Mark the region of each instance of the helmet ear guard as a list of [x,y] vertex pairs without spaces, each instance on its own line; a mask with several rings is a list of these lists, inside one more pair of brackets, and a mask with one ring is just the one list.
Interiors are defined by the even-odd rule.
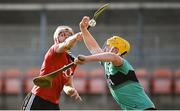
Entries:
[[108,39],[106,44],[110,46],[110,47],[114,47],[118,48],[119,52],[118,52],[120,56],[124,56],[125,55],[129,52],[130,49],[130,45],[128,41],[118,36],[114,36]]

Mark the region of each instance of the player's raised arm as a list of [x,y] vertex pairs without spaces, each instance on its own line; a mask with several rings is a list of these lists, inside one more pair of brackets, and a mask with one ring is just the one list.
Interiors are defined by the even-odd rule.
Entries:
[[90,18],[86,16],[85,15],[80,23],[80,29],[82,33],[84,42],[89,51],[93,54],[104,52],[102,50],[96,41],[88,30],[87,27],[88,29],[89,23],[88,25],[89,19]]
[[54,42],[57,46],[58,44],[58,46],[55,51],[58,53],[60,53],[64,51],[68,50],[72,47],[78,42],[76,41],[80,41],[82,37],[82,34],[80,33],[76,33],[75,35],[73,31],[70,27],[66,26],[59,26],[54,33]]
[[73,35],[66,39],[63,43],[59,43],[59,45],[57,49],[56,48],[56,52],[60,53],[67,50],[71,49],[77,42],[79,39],[77,38],[80,38],[81,34],[82,33],[77,33]]

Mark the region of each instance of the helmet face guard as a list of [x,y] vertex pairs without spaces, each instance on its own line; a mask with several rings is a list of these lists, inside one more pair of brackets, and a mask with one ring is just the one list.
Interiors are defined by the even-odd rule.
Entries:
[[103,44],[102,50],[103,48],[103,51],[107,52],[106,51],[108,46],[106,42]]
[[118,53],[120,56],[124,56],[125,55],[129,52],[130,48],[130,45],[128,41],[118,36],[114,36],[110,38],[109,38],[106,43],[105,42],[104,48],[106,48],[106,46],[113,47],[117,48],[119,50]]

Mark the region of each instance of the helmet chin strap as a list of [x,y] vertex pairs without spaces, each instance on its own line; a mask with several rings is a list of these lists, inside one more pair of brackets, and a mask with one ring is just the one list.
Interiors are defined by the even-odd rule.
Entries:
[[119,56],[122,56],[126,54],[128,52],[126,51],[124,52]]

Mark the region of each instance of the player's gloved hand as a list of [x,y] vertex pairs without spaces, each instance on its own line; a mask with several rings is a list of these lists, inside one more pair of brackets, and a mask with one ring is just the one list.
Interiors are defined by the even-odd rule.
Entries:
[[76,89],[71,87],[72,88],[69,88],[66,93],[66,94],[71,97],[78,101],[82,101],[82,99],[79,95]]
[[76,64],[84,64],[85,62],[85,56],[83,55],[78,55],[77,59],[76,57],[74,61],[75,63]]
[[91,19],[87,16],[84,16],[79,25],[80,29],[87,29],[89,25],[89,20]]

